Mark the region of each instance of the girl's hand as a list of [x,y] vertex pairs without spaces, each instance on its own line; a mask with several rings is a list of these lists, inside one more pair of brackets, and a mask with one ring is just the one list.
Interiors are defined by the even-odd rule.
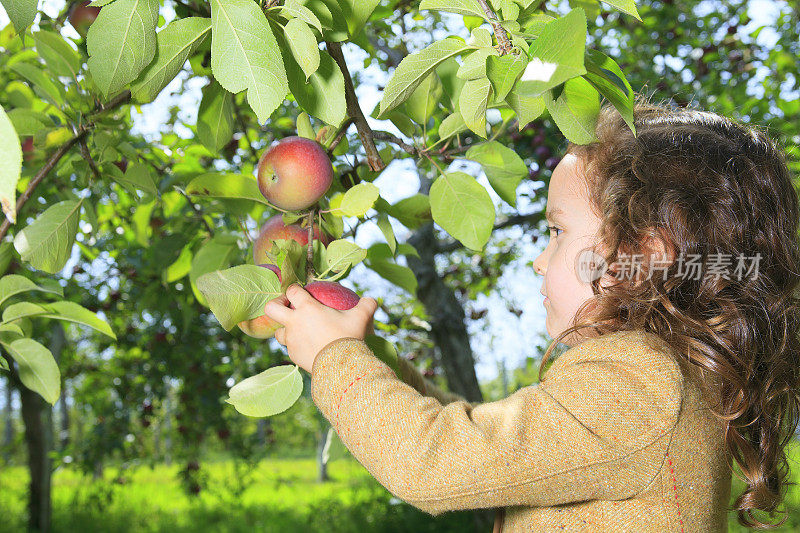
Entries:
[[288,354],[291,360],[307,372],[311,373],[316,356],[327,345],[337,339],[351,337],[363,340],[367,334],[373,334],[373,316],[379,304],[373,298],[361,297],[356,306],[348,310],[340,311],[329,307],[319,302],[300,285],[295,283],[288,287],[285,294],[268,302],[265,307],[265,313],[283,326],[276,331],[274,336],[279,343],[287,347]]

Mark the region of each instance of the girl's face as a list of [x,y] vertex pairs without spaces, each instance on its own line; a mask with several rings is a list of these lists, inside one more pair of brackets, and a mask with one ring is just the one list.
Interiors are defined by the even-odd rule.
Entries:
[[[582,161],[573,154],[566,154],[554,170],[549,183],[546,216],[551,236],[546,247],[533,263],[535,271],[544,276],[541,292],[545,295],[546,325],[548,334],[554,338],[570,326],[577,310],[587,300],[594,296],[590,283],[596,272],[591,261],[597,258],[590,250],[594,244],[601,221],[594,213],[587,198]],[[562,341],[570,347],[582,341],[585,337],[575,338],[578,334],[573,332]]]

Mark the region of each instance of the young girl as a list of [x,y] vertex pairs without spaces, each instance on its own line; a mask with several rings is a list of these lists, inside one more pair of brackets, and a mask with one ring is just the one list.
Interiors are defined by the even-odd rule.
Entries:
[[266,306],[266,312],[284,326],[275,335],[297,365],[311,373],[312,398],[355,458],[394,495],[432,515],[454,510],[498,508],[495,531],[625,531],[648,532],[726,531],[734,458],[748,486],[733,505],[743,526],[762,526],[751,514],[755,509],[773,513],[784,498],[789,471],[784,449],[798,424],[800,310],[796,293],[800,279],[800,247],[798,243],[798,200],[782,150],[761,131],[711,113],[654,104],[639,96],[634,110],[636,137],[613,107],[604,105],[597,124],[597,143],[570,146],[550,179],[546,206],[551,239],[533,266],[543,277],[547,331],[554,339],[543,358],[539,374],[559,341],[568,347],[540,381],[496,402],[474,403],[436,388],[401,357],[402,382],[362,341],[371,330],[376,301],[365,296],[351,311],[337,311],[319,303],[297,284]]

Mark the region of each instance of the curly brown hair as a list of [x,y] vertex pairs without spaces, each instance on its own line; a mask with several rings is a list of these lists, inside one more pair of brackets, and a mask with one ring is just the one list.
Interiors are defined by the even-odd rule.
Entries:
[[[710,112],[674,106],[671,102],[651,103],[647,96],[637,95],[634,107],[635,136],[618,111],[608,103],[602,107],[596,126],[597,141],[586,145],[568,144],[567,152],[577,155],[585,171],[587,191],[601,221],[595,252],[604,258],[615,281],[606,287],[597,276],[591,282],[594,296],[582,304],[568,329],[560,333],[542,357],[539,379],[555,346],[571,333],[587,329],[595,334],[641,329],[654,333],[672,348],[684,373],[697,383],[706,398],[718,398],[712,413],[726,424],[727,464],[733,456],[744,474],[747,487],[734,503],[740,525],[762,529],[782,526],[789,514],[777,523],[762,523],[753,517],[753,510],[767,511],[771,517],[785,497],[789,473],[785,448],[797,429],[800,404],[800,298],[800,247],[798,240],[800,208],[783,149],[762,130]],[[758,258],[756,276],[682,276],[676,256],[701,255],[701,272],[707,272],[709,262],[720,255]],[[643,254],[642,268],[627,279],[619,279],[615,266],[621,254]],[[653,241],[661,244],[663,274],[654,275]]]

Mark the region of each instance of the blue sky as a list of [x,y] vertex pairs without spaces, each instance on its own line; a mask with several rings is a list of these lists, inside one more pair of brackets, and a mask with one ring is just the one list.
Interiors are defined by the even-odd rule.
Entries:
[[[480,321],[466,320],[480,382],[497,377],[499,361],[510,367],[520,366],[527,357],[538,356],[546,346],[545,313],[540,292],[542,278],[535,274],[529,264],[538,254],[546,241],[546,236],[535,245],[530,242],[532,233],[524,234],[521,228],[511,228],[495,234],[519,241],[523,257],[509,266],[499,279],[497,289],[489,298],[482,295],[466,305],[468,315],[470,309],[488,309],[487,315]],[[194,124],[200,99],[200,90],[206,79],[191,79],[186,91],[176,97],[170,94],[180,87],[180,79],[175,79],[153,103],[143,106],[140,113],[132,111],[136,131],[154,139],[163,130],[169,107],[177,104],[180,109],[179,118],[188,124]],[[377,86],[385,85],[389,75],[374,66],[363,70],[364,51],[354,45],[345,45],[344,50],[350,72],[362,70],[361,84],[357,89],[360,104],[367,116],[382,97]],[[392,202],[416,194],[420,182],[410,159],[393,161],[375,182],[385,200]],[[400,290],[360,264],[343,284],[356,288],[350,279],[359,280],[358,287],[363,294],[378,298],[385,297],[388,303]],[[783,2],[757,0],[752,2],[748,13],[752,20],[751,25],[758,26],[774,21]],[[450,170],[462,170],[476,176],[489,192],[499,213],[508,213],[509,209],[492,190],[477,164],[461,160],[453,163]],[[384,239],[377,227],[366,223],[356,236],[356,243],[363,247]],[[45,0],[39,9],[54,17],[65,5],[64,1]],[[518,212],[527,213],[542,209],[544,204],[531,205],[523,196],[518,198]],[[403,135],[389,122],[368,118],[371,127]],[[448,20],[452,33],[469,36],[459,17],[455,16]],[[411,35],[408,42],[412,51],[428,43],[430,38],[426,35]],[[758,42],[768,45],[776,39],[775,32],[768,28],[759,35]],[[398,240],[404,241],[410,233],[405,227],[392,220]],[[660,61],[667,65],[681,67],[684,60],[674,57],[667,57]],[[525,180],[517,191],[531,190],[544,184]],[[175,16],[169,5],[160,9],[167,22]],[[508,311],[508,303],[524,311],[520,318]],[[699,11],[714,9],[715,2],[709,1],[699,5]],[[0,28],[9,23],[5,13],[0,7]],[[181,136],[191,136],[188,128],[178,127],[174,131]],[[73,29],[67,24],[64,31],[66,36],[77,37]],[[570,7],[562,1],[558,12],[566,12]],[[256,221],[249,221],[252,234],[258,229]],[[386,316],[379,310],[375,319],[380,321]],[[440,271],[448,266],[440,257]],[[64,272],[70,272],[73,264],[68,264]],[[491,246],[484,253],[496,253]],[[351,225],[355,219],[348,219],[345,226]],[[448,33],[432,36],[437,40]],[[759,87],[753,86],[754,95]]]

